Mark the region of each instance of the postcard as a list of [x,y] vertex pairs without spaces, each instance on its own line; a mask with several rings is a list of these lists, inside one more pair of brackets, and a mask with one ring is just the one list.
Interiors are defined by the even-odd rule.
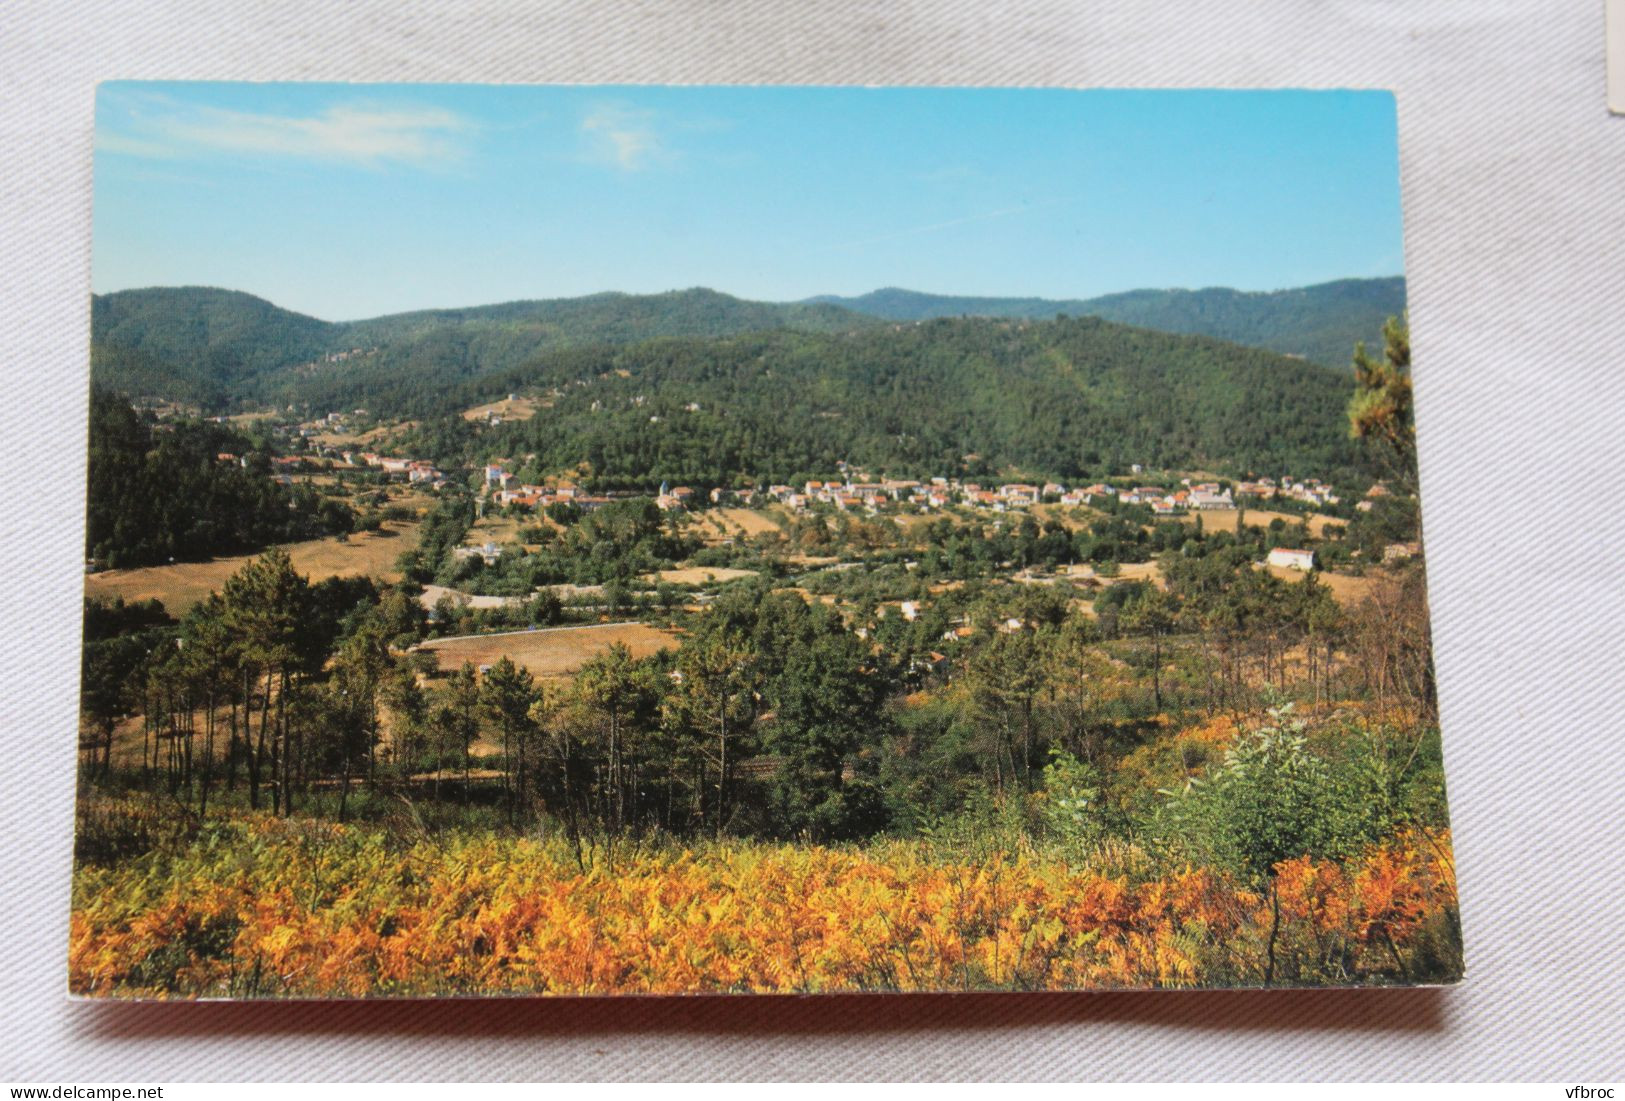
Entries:
[[69,989],[83,998],[185,999],[883,992],[1442,984],[1464,973],[1425,588],[1393,99],[1387,92],[118,83],[97,94],[84,631]]

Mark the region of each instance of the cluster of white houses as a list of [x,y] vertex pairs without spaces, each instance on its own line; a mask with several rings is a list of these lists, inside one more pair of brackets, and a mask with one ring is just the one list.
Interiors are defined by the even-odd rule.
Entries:
[[1014,483],[990,486],[936,477],[925,481],[887,479],[879,481],[808,481],[799,487],[777,484],[767,487],[766,496],[793,509],[805,509],[816,503],[831,504],[843,510],[864,509],[871,511],[888,502],[906,503],[928,508],[942,508],[952,504],[961,504],[1000,511],[1031,506],[1049,498],[1068,504],[1085,504],[1095,495],[1114,492],[1102,485],[1083,490],[1069,490],[1055,482],[1041,485]]
[[1331,486],[1313,478],[1298,480],[1287,476],[1279,482],[1265,476],[1255,481],[1243,481],[1236,484],[1235,493],[1239,496],[1251,496],[1266,500],[1280,498],[1298,501],[1313,505],[1338,504],[1340,499],[1335,494]]
[[405,474],[409,482],[438,484],[445,482],[445,476],[429,461],[379,455],[372,452],[357,452],[345,451],[340,454],[346,463],[377,468],[388,474]]
[[[522,484],[500,464],[489,464],[484,469],[484,481],[491,500],[499,507],[514,506],[538,511],[554,504],[566,504],[585,511],[592,511],[610,503],[614,497],[586,493],[572,483],[566,482],[553,486]],[[688,487],[670,488],[663,484],[656,499],[658,506],[668,511],[687,508],[695,491]]]
[[815,503],[828,503],[842,509],[866,508],[871,512],[886,501],[906,503],[929,508],[940,508],[955,504],[1001,512],[1051,501],[1070,506],[1087,505],[1115,498],[1127,504],[1146,504],[1157,514],[1207,509],[1230,509],[1236,506],[1229,490],[1216,483],[1184,484],[1181,488],[1137,487],[1121,490],[1103,483],[1071,488],[1054,482],[1041,484],[1009,483],[990,485],[938,477],[925,482],[906,480],[806,482],[803,486],[771,485],[765,495],[794,509],[805,509]]
[[[1149,506],[1155,515],[1237,508],[1236,496],[1248,495],[1264,499],[1279,497],[1314,503],[1338,503],[1330,487],[1317,479],[1243,482],[1231,488],[1216,482],[1193,483],[1187,478],[1178,487],[1142,486],[1121,489],[1102,483],[1073,488],[1052,482],[1042,484],[1010,483],[987,485],[942,477],[920,480],[855,478],[850,474],[843,480],[808,480],[801,485],[773,484],[764,489],[710,490],[709,503],[753,506],[770,500],[799,511],[824,503],[842,510],[876,512],[890,502],[934,509],[957,505],[1002,512],[1051,501],[1070,506],[1095,504],[1115,498],[1125,504]],[[522,484],[499,463],[485,466],[485,482],[495,503],[535,509],[559,502],[590,509],[609,502],[610,498],[589,495],[569,483],[552,486]],[[694,506],[697,492],[689,487],[670,488],[663,484],[656,499],[661,509],[680,510]]]
[[[296,473],[330,468],[337,463],[375,468],[387,474],[403,474],[412,483],[425,483],[437,488],[446,482],[445,475],[430,461],[384,456],[369,452],[338,451],[327,447],[319,447],[311,451],[289,455],[270,456],[268,460],[273,477],[280,483],[289,484]],[[236,463],[246,468],[250,465],[250,457],[229,452],[218,452],[217,461]]]

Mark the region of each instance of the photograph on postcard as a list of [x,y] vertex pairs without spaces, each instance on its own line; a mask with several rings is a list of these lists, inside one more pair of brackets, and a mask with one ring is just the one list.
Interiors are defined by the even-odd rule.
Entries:
[[69,990],[99,998],[320,998],[1411,985],[1455,982],[1464,973],[1426,599],[1393,97],[1385,92],[893,88],[375,85],[112,82],[96,100],[83,640]]

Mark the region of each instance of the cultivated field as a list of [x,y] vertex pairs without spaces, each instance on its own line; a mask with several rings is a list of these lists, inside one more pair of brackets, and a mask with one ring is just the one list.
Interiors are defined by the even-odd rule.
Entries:
[[537,404],[532,398],[516,397],[474,407],[462,412],[462,416],[466,421],[482,420],[494,413],[504,420],[526,420],[535,415]]
[[419,597],[419,602],[427,610],[433,611],[441,599],[449,597],[457,604],[472,609],[491,609],[511,607],[524,603],[527,597],[511,596],[496,596],[469,594],[443,586],[432,584],[426,584]]
[[724,567],[686,567],[688,568],[669,569],[643,575],[645,580],[681,585],[701,585],[726,582],[756,575],[754,570]]
[[1167,587],[1158,563],[1154,561],[1139,563],[1123,563],[1119,565],[1117,573],[1109,577],[1100,575],[1088,566],[1074,567],[1069,576],[1074,580],[1080,580],[1092,577],[1104,585],[1132,581],[1149,581],[1164,589]]
[[467,661],[477,665],[492,664],[506,656],[538,677],[558,677],[572,674],[596,654],[617,642],[627,645],[634,657],[641,658],[675,646],[675,634],[635,622],[575,627],[553,628],[427,641],[419,649],[435,654],[442,671],[454,670]]
[[710,541],[732,538],[748,537],[780,530],[769,514],[756,510],[740,508],[708,509],[696,517],[696,530],[701,537]]
[[1087,529],[1092,521],[1099,518],[1102,514],[1085,506],[1039,505],[1030,510],[1036,520],[1041,524],[1051,521],[1058,521],[1069,531],[1074,532]]
[[319,423],[311,425],[317,429],[317,434],[311,438],[313,443],[333,447],[370,447],[384,443],[393,433],[408,431],[418,426],[418,421],[404,421],[387,425],[377,425],[359,433],[343,428],[336,428],[330,431],[326,426]]
[[[1368,596],[1379,580],[1372,576],[1353,576],[1323,571],[1318,574],[1318,580],[1328,588],[1336,601],[1345,607],[1357,605]],[[1302,571],[1278,566],[1266,566],[1265,569],[1277,578],[1288,581],[1303,581],[1308,575]]]
[[[463,539],[463,546],[478,547],[489,541],[499,545],[518,542],[518,533],[522,522],[516,517],[489,513],[474,522]],[[526,526],[533,522],[527,517]]]
[[[85,596],[110,599],[121,595],[127,602],[157,598],[171,614],[180,614],[215,591],[254,556],[233,556],[202,562],[99,572],[85,577]],[[336,536],[287,545],[295,570],[314,583],[333,576],[373,576],[392,582],[401,578],[394,566],[399,555],[415,543],[417,524],[388,522],[380,533],[358,533],[341,542]]]
[[[1186,523],[1194,524],[1196,515],[1201,517],[1204,531],[1234,533],[1243,510],[1225,510],[1221,509],[1187,513],[1179,518]],[[1305,519],[1297,515],[1262,509],[1249,508],[1245,510],[1245,521],[1248,526],[1264,528],[1276,519],[1280,519],[1290,527]],[[1308,530],[1313,537],[1321,538],[1327,525],[1345,525],[1347,521],[1317,513],[1308,517]]]
[[409,508],[421,515],[425,514],[439,501],[435,495],[417,488],[397,485],[388,487],[388,506],[393,507]]

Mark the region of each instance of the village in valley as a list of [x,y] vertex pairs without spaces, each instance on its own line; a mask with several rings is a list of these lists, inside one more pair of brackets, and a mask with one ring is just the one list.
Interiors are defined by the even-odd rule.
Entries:
[[[455,562],[473,559],[495,568],[504,556],[527,552],[518,533],[527,518],[545,518],[551,508],[585,515],[618,501],[647,498],[678,528],[712,514],[735,524],[719,523],[710,542],[731,546],[750,532],[737,527],[740,515],[753,517],[755,533],[796,518],[817,517],[834,528],[840,517],[889,520],[906,529],[912,519],[939,515],[989,523],[995,531],[1026,518],[1077,527],[1100,515],[1136,515],[1147,530],[1164,519],[1234,531],[1250,525],[1270,532],[1257,566],[1305,574],[1325,565],[1317,546],[1340,535],[1350,519],[1369,512],[1392,494],[1385,481],[1372,481],[1351,501],[1318,477],[1260,476],[1231,479],[1151,470],[1132,463],[1123,476],[1072,487],[1058,482],[986,482],[939,475],[921,479],[891,478],[839,461],[830,477],[790,484],[754,484],[747,478],[702,489],[663,482],[643,493],[623,490],[592,491],[589,480],[568,473],[524,481],[519,471],[534,472],[534,456],[494,459],[472,469],[441,466],[429,459],[362,449],[361,441],[388,441],[399,430],[359,409],[295,423],[270,412],[257,419],[292,453],[268,456],[273,479],[284,485],[330,481],[340,472],[366,476],[365,484],[406,486],[418,491],[418,511],[426,511],[425,495],[470,494],[475,512],[468,539],[451,551]],[[1012,579],[1029,581],[1042,572],[1098,585],[1139,575],[1077,561],[1011,570]],[[1393,565],[1421,554],[1417,540],[1394,540],[1362,564],[1369,550],[1355,547],[1333,557],[1343,566]],[[489,428],[502,424],[502,410],[522,409],[528,417],[546,398],[533,401],[510,392],[505,400],[464,412],[464,417]],[[427,608],[448,597],[486,609],[523,603],[514,593],[497,600],[435,584],[424,599]],[[507,539],[490,538],[487,518],[517,521],[506,526]],[[222,451],[218,460],[248,465],[248,457]],[[901,604],[911,620],[916,604]]]
[[[1346,542],[1344,532],[1393,500],[1383,480],[1340,494],[1319,477],[1218,477],[1128,465],[1121,475],[1074,486],[1051,480],[993,482],[955,477],[891,478],[839,461],[830,476],[787,484],[740,478],[701,488],[662,482],[646,491],[595,490],[579,470],[536,477],[535,456],[456,462],[416,457],[390,442],[411,437],[412,425],[386,422],[358,409],[300,421],[275,411],[213,420],[221,426],[251,426],[270,454],[219,453],[216,460],[262,471],[283,487],[336,496],[366,518],[355,533],[310,543],[305,560],[336,576],[372,572],[400,582],[424,612],[420,638],[402,641],[402,658],[419,652],[428,671],[449,672],[469,658],[483,677],[503,658],[544,677],[579,667],[605,645],[632,644],[641,656],[669,646],[685,615],[700,614],[728,592],[783,588],[832,607],[857,638],[896,645],[900,628],[914,635],[896,656],[910,681],[948,683],[976,661],[978,629],[1004,634],[1037,629],[1046,616],[1073,614],[1120,629],[1124,610],[1170,584],[1160,558],[1210,534],[1248,549],[1252,568],[1286,581],[1311,577],[1343,607],[1353,609],[1390,573],[1421,553],[1415,540]],[[649,521],[676,550],[664,559],[615,563],[609,574],[537,569],[566,526],[610,507],[651,509]],[[177,565],[92,575],[88,591],[107,597],[173,599],[195,589],[199,567]],[[957,529],[996,549],[972,567],[947,564],[931,545]],[[459,515],[434,560],[389,543],[416,537],[435,516]],[[500,410],[530,415],[547,400],[510,395],[462,415],[483,430],[501,423]],[[1047,605],[1023,605],[1006,594],[1037,585],[1049,593]],[[159,430],[186,411],[155,410]],[[188,580],[166,590],[165,570]]]

